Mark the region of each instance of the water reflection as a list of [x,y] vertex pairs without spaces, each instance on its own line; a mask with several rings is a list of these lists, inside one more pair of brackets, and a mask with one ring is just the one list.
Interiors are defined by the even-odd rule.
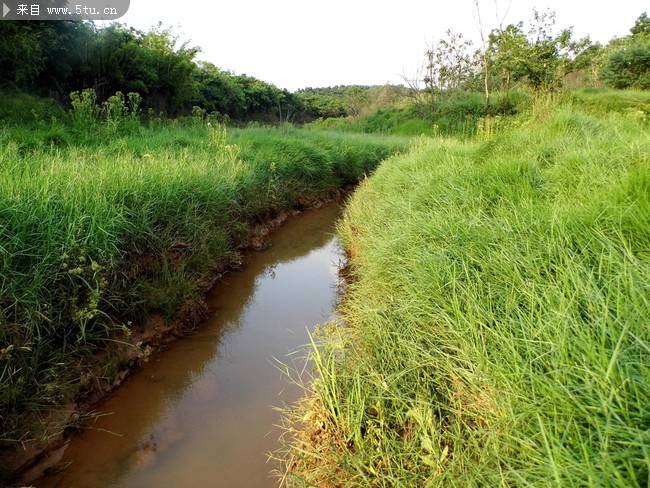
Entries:
[[339,246],[333,235],[335,221],[339,214],[338,206],[330,206],[296,217],[272,235],[273,247],[263,252],[249,255],[242,270],[226,276],[209,297],[211,317],[198,333],[173,344],[132,377],[110,398],[97,406],[97,410],[114,413],[100,418],[72,441],[64,454],[63,463],[71,463],[66,470],[41,481],[37,487],[166,487],[189,486],[267,487],[275,484],[269,473],[273,466],[266,462],[266,453],[275,447],[278,433],[273,426],[279,419],[272,406],[297,399],[299,393],[273,365],[273,358],[287,360],[287,355],[308,342],[307,330],[331,317],[336,298],[337,264],[341,258]]

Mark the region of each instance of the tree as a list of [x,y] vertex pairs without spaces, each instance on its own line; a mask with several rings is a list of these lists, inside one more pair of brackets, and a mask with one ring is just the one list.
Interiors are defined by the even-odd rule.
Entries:
[[330,87],[326,88],[307,88],[298,90],[297,95],[304,106],[304,114],[308,119],[323,118],[331,118],[342,117],[350,115],[346,105],[346,91],[337,87]]
[[637,19],[634,26],[630,29],[633,36],[644,35],[650,35],[650,19],[645,11]]
[[610,55],[601,75],[603,80],[610,86],[620,89],[632,88],[639,89],[650,89],[650,39],[635,40],[621,49],[615,51]]
[[21,25],[17,22],[3,21],[0,25],[0,64],[1,68],[0,73],[0,84],[13,88],[30,86],[42,70],[46,60],[39,38],[39,33],[33,24],[25,22]]
[[[446,30],[446,36],[430,47],[425,53],[424,76],[422,80],[426,97],[425,105],[430,112],[434,112],[437,98],[441,93],[454,91],[462,88],[477,73],[477,65],[471,49],[472,42],[464,38],[463,34]],[[413,86],[419,91],[419,81],[412,81]]]
[[490,34],[488,44],[488,50],[490,54],[492,76],[493,80],[497,80],[499,87],[507,90],[512,87],[513,82],[525,78],[525,72],[524,68],[525,58],[528,48],[528,41],[523,31],[523,22],[515,25],[511,24],[503,29],[495,30]]
[[362,111],[369,103],[368,90],[360,87],[351,87],[347,92],[344,100],[345,106],[346,104],[348,114],[352,116],[358,116]]
[[527,32],[524,32],[524,23],[510,24],[506,28],[493,31],[489,39],[489,50],[491,54],[493,71],[502,87],[509,88],[513,82],[524,82],[537,91],[554,89],[560,86],[565,75],[570,70],[574,59],[591,46],[589,39],[573,40],[572,28],[563,29],[556,33],[556,14],[551,11],[543,12],[535,11]]
[[631,34],[623,38],[611,41],[606,49],[604,65],[601,71],[601,79],[609,86],[620,89],[632,88],[637,89],[650,89],[650,19],[647,14],[643,13],[637,19],[634,25],[630,30]]
[[559,86],[566,72],[566,68],[573,54],[577,54],[581,50],[581,46],[585,41],[573,42],[572,37],[572,28],[562,29],[558,34],[554,33],[556,15],[553,11],[541,12],[535,10],[532,24],[528,33],[528,44],[522,64],[523,73],[530,85],[537,90],[546,89],[553,89]]
[[237,118],[243,116],[246,111],[246,99],[242,88],[236,83],[234,75],[228,72],[220,70],[214,65],[210,63],[200,63],[194,74],[194,82],[197,87],[197,93],[192,105],[200,106],[208,112],[216,112],[227,115],[233,118]]
[[197,67],[194,60],[201,49],[191,46],[186,42],[179,45],[178,37],[174,35],[170,29],[163,28],[160,23],[156,28],[143,35],[140,42],[148,62],[147,68],[153,73],[153,85],[149,97],[148,104],[159,111],[166,111],[175,113],[188,108],[189,101],[196,96],[196,86],[193,81],[193,75]]
[[490,107],[489,71],[490,64],[489,60],[489,56],[488,43],[487,43],[482,21],[481,12],[478,0],[474,0],[478,23],[479,31],[482,45],[482,49],[480,53],[483,75],[483,84],[486,108]]
[[605,50],[605,48],[599,43],[593,43],[577,55],[570,65],[570,70],[578,76],[582,77],[581,83],[593,86],[597,84],[600,77],[600,71],[602,68]]
[[99,29],[92,22],[74,21],[53,22],[35,21],[18,22],[7,21],[0,23],[0,67],[0,86],[52,97],[63,103],[70,103],[69,93],[90,88],[96,93],[99,104],[118,92],[140,94],[143,107],[173,115],[189,112],[193,106],[235,118],[265,117],[270,120],[287,119],[303,109],[301,100],[295,95],[249,76],[235,75],[210,64],[195,62],[199,49],[181,41],[171,30],[159,24],[146,33],[117,23]]

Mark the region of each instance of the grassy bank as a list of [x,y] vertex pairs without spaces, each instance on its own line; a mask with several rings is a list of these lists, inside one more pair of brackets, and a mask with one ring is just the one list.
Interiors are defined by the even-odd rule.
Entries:
[[[289,127],[270,129],[260,128],[224,130],[207,124],[153,121],[143,125],[129,116],[116,121],[64,120],[36,115],[30,126],[5,119],[0,135],[0,409],[1,439],[5,442],[35,436],[35,426],[23,422],[69,400],[73,393],[95,381],[87,355],[102,350],[114,340],[127,340],[149,313],[158,312],[170,321],[184,312],[181,308],[202,293],[199,278],[237,259],[237,250],[247,237],[250,225],[321,193],[355,181],[386,157],[407,146],[406,139],[300,131]],[[108,358],[102,379],[111,382],[120,358]]]
[[650,136],[648,115],[638,106],[612,113],[584,108],[584,102],[610,95],[586,94],[580,103],[541,106],[512,122],[510,129],[489,138],[469,140],[437,139],[425,141],[408,154],[388,159],[357,191],[339,228],[351,260],[351,282],[339,311],[348,326],[330,328],[312,357],[318,370],[311,397],[290,417],[296,432],[289,450],[289,484],[296,486],[395,487],[476,486],[647,486],[650,474],[650,294]]
[[469,92],[454,92],[440,96],[432,101],[424,97],[416,104],[413,100],[403,103],[402,106],[382,109],[372,113],[353,117],[330,118],[313,122],[307,126],[313,127],[365,133],[408,136],[425,135],[429,136],[450,135],[465,137],[473,136],[477,132],[481,119],[488,117],[506,117],[514,115],[525,109],[530,103],[531,96],[528,92],[511,90],[513,91],[492,93],[490,106],[486,105],[483,93]]

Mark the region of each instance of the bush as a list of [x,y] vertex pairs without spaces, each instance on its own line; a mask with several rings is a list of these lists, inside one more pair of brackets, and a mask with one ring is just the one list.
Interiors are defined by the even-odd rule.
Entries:
[[85,137],[89,136],[93,129],[99,128],[107,130],[110,135],[119,132],[127,133],[139,127],[140,121],[142,96],[135,92],[129,92],[126,97],[119,90],[100,105],[94,89],[85,89],[80,92],[76,91],[70,94],[72,119],[74,128]]
[[619,89],[650,89],[650,36],[638,36],[630,39],[623,47],[616,50],[609,56],[600,76],[608,86]]

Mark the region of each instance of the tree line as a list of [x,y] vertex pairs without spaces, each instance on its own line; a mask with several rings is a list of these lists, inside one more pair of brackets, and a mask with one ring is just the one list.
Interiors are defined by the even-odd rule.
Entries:
[[100,28],[91,22],[75,21],[3,21],[0,25],[0,89],[21,91],[53,98],[70,107],[70,93],[91,89],[101,104],[116,94],[138,93],[141,101],[140,110],[172,117],[189,113],[209,115],[220,120],[305,121],[321,118],[356,116],[394,105],[410,94],[418,105],[433,112],[441,96],[458,91],[483,91],[488,106],[493,91],[504,91],[523,86],[539,91],[555,90],[570,80],[576,86],[610,86],[616,88],[650,89],[650,20],[645,12],[638,18],[629,35],[603,45],[591,42],[588,38],[576,39],[571,28],[558,29],[554,12],[535,12],[529,23],[513,23],[484,33],[481,26],[481,46],[477,49],[463,34],[450,31],[426,51],[422,71],[413,79],[405,79],[407,86],[340,86],[328,88],[306,88],[295,93],[244,74],[236,74],[197,59],[200,49],[180,40],[172,31],[159,25],[146,32],[119,24]]
[[433,109],[440,96],[458,91],[484,91],[487,105],[492,91],[506,91],[516,87],[527,87],[536,92],[553,91],[567,84],[583,87],[607,86],[620,89],[650,89],[650,19],[645,12],[638,17],[628,36],[611,40],[607,45],[592,42],[589,38],[576,38],[571,28],[556,28],[556,13],[534,11],[532,19],[528,23],[520,22],[501,26],[485,34],[480,25],[480,9],[476,2],[482,45],[478,48],[463,34],[448,30],[445,36],[426,50],[423,67],[415,78],[406,80],[419,104]]
[[91,88],[101,102],[118,92],[139,94],[142,98],[142,108],[170,116],[190,113],[194,107],[216,115],[240,120],[251,119],[289,120],[305,112],[304,104],[298,96],[254,77],[222,70],[211,63],[196,61],[201,49],[179,41],[171,30],[158,26],[146,32],[118,24],[100,28],[90,22],[74,21],[47,22],[43,21],[15,22],[7,21],[0,23],[0,85],[3,89],[18,90],[53,98],[66,104],[70,104],[69,93]]
[[118,23],[101,28],[90,22],[76,21],[30,21],[26,22],[7,21],[0,23],[0,89],[21,91],[54,99],[70,107],[83,91],[101,106],[118,93],[118,98],[136,92],[139,96],[141,112],[175,116],[188,114],[209,116],[220,120],[280,122],[285,121],[299,122],[322,118],[356,115],[393,102],[403,96],[405,88],[400,86],[343,86],[328,88],[308,88],[294,93],[245,74],[234,74],[211,63],[198,60],[199,48],[180,41],[172,31],[159,25],[145,32]]

